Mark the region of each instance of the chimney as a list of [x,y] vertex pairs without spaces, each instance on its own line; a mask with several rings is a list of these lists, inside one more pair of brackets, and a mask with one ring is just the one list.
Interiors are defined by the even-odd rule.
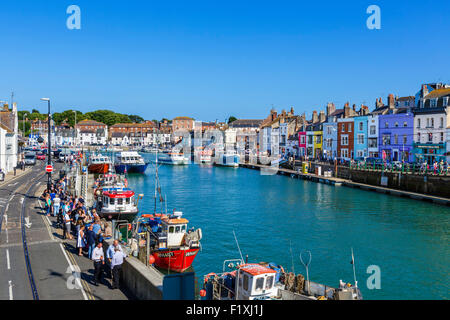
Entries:
[[294,110],[293,105],[290,110],[290,113],[289,113],[292,117],[294,114]]
[[422,97],[424,97],[429,94],[428,88],[426,84],[423,84],[422,87]]
[[317,111],[314,110],[312,114],[312,123],[316,123],[318,122],[318,118]]
[[335,107],[334,103],[328,103],[327,106],[326,110],[327,114],[326,112],[327,117],[331,115],[331,114],[335,112],[336,108],[335,110]]
[[376,100],[376,108],[379,108],[383,106],[382,98],[380,96],[380,98]]
[[353,104],[352,108],[355,113],[356,111],[356,104]]
[[348,118],[350,115],[350,109],[348,101],[344,106],[344,118]]
[[321,123],[326,121],[325,111],[324,113],[324,111],[320,111],[319,116],[319,122],[321,122]]
[[388,105],[390,109],[395,108],[395,99],[393,94],[389,94],[388,99]]

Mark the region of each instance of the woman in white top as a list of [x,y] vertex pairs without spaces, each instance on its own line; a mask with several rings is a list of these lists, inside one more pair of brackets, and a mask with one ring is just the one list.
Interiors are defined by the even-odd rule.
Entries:
[[77,236],[77,247],[79,250],[79,256],[82,256],[82,250],[86,245],[84,234],[85,227],[86,226],[82,225],[79,230]]

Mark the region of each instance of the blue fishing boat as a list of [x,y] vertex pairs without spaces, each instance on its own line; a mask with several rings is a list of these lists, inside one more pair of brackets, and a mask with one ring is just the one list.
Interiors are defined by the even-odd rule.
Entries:
[[146,162],[143,158],[138,152],[134,151],[120,152],[116,155],[114,165],[116,173],[120,174],[127,173],[144,173],[149,163],[150,162]]

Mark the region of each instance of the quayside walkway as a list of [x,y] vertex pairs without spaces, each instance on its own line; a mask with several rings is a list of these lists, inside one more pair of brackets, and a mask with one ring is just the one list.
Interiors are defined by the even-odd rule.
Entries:
[[355,182],[345,179],[308,173],[304,173],[299,170],[295,170],[258,164],[244,163],[240,163],[240,167],[262,171],[266,174],[271,174],[288,175],[292,177],[311,181],[315,182],[328,184],[336,186],[343,186],[355,188],[359,188],[363,190],[371,191],[414,199],[418,200],[427,201],[443,205],[450,206],[450,199],[446,198],[400,190]]

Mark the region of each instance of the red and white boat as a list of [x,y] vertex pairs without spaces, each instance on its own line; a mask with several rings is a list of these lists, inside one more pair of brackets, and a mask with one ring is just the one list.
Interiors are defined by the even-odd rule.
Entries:
[[200,241],[202,236],[201,229],[187,231],[188,220],[181,217],[181,212],[175,212],[173,216],[161,219],[160,231],[155,233],[151,233],[151,238],[150,242],[151,246],[151,252],[154,258],[154,264],[160,268],[176,272],[183,272],[191,266],[200,248]]
[[109,170],[111,167],[112,163],[110,158],[101,154],[94,154],[89,158],[88,171],[91,173],[105,174],[109,172]]

